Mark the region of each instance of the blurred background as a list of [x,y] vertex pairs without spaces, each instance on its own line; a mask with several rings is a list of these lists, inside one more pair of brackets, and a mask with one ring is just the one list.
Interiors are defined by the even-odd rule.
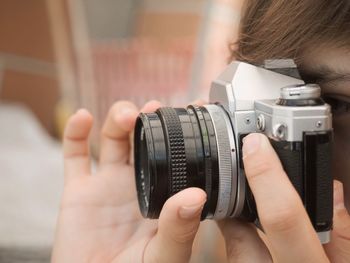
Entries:
[[[131,100],[139,106],[151,99],[156,99],[167,105],[182,106],[197,98],[207,99],[211,80],[217,76],[228,63],[229,51],[228,46],[236,39],[242,0],[24,0],[0,0],[0,174],[1,178],[0,189],[0,262],[48,262],[63,181],[60,137],[67,117],[80,107],[87,108],[95,117],[95,130],[91,138],[92,145],[97,148],[97,132],[110,106],[117,100]],[[192,262],[225,262],[225,247],[215,225],[207,221],[201,229]]]

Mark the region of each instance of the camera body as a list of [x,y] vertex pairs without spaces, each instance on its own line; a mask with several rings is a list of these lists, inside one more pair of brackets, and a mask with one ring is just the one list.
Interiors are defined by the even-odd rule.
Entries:
[[256,66],[241,62],[232,62],[212,84],[210,92],[210,104],[201,106],[191,105],[186,108],[163,107],[152,113],[141,113],[136,122],[134,141],[135,177],[139,205],[142,216],[149,218],[158,218],[165,201],[171,196],[188,187],[199,187],[207,193],[207,199],[202,212],[202,219],[240,218],[260,226],[253,195],[246,180],[242,158],[242,139],[250,133],[259,132],[267,136],[279,157],[286,173],[299,194],[314,227],[322,243],[329,243],[333,214],[333,183],[331,173],[332,116],[330,106],[322,100],[320,86],[313,84],[305,84],[299,75],[297,68],[292,60],[265,61],[264,66]]
[[[242,159],[242,139],[250,133],[260,132],[266,135],[280,158],[283,167],[302,200],[314,227],[317,232],[322,243],[329,243],[332,225],[333,209],[333,181],[331,173],[332,114],[330,106],[322,101],[320,89],[317,85],[305,84],[299,77],[297,69],[292,60],[267,61],[264,67],[257,67],[243,62],[233,62],[212,84],[210,92],[210,102],[220,104],[228,114],[232,127],[230,146],[231,152],[236,152],[235,156],[225,164],[220,166],[230,166],[233,170],[237,169],[237,179],[231,176],[224,179],[221,188],[222,193],[227,190],[227,201],[222,202],[223,215],[232,208],[228,204],[236,203],[229,217],[241,217],[259,224],[254,200],[246,181]],[[214,125],[221,126],[219,118],[212,117]],[[228,189],[238,189],[233,193]],[[224,149],[222,154],[227,155]],[[225,192],[220,194],[225,197]],[[233,187],[227,187],[230,183]]]

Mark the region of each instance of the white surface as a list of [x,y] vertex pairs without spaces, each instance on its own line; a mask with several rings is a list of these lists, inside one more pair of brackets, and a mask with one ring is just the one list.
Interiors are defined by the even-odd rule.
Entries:
[[4,105],[0,103],[0,217],[0,247],[46,247],[52,244],[56,219],[59,205],[59,200],[63,185],[63,167],[60,144],[49,137],[32,114],[22,107],[12,105]]
[[[278,99],[280,96],[280,89],[284,87],[299,84],[305,84],[302,80],[297,79],[271,71],[242,62],[235,61],[231,63],[219,77],[213,82],[210,94],[210,101],[215,102],[219,101],[227,104],[232,112],[237,111],[247,111],[254,110],[254,100]],[[234,95],[230,102],[226,102],[227,98],[226,94],[228,89],[232,90],[228,91]]]

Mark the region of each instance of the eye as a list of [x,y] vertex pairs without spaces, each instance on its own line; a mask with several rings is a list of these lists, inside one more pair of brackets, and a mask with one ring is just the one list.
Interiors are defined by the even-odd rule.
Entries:
[[336,98],[328,96],[329,97],[325,96],[327,97],[324,97],[325,102],[329,104],[331,106],[333,115],[340,115],[346,113],[348,113],[350,110],[350,102],[343,100],[339,98]]

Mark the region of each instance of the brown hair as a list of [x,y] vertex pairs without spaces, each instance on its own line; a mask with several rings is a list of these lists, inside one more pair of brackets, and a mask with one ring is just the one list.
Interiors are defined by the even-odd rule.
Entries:
[[307,48],[320,46],[326,43],[336,47],[345,47],[349,50],[350,42],[350,0],[245,0],[238,41],[231,45],[232,55],[231,59],[235,59],[255,64],[260,64],[266,59],[291,58],[295,59],[297,63],[302,58],[302,54]]

